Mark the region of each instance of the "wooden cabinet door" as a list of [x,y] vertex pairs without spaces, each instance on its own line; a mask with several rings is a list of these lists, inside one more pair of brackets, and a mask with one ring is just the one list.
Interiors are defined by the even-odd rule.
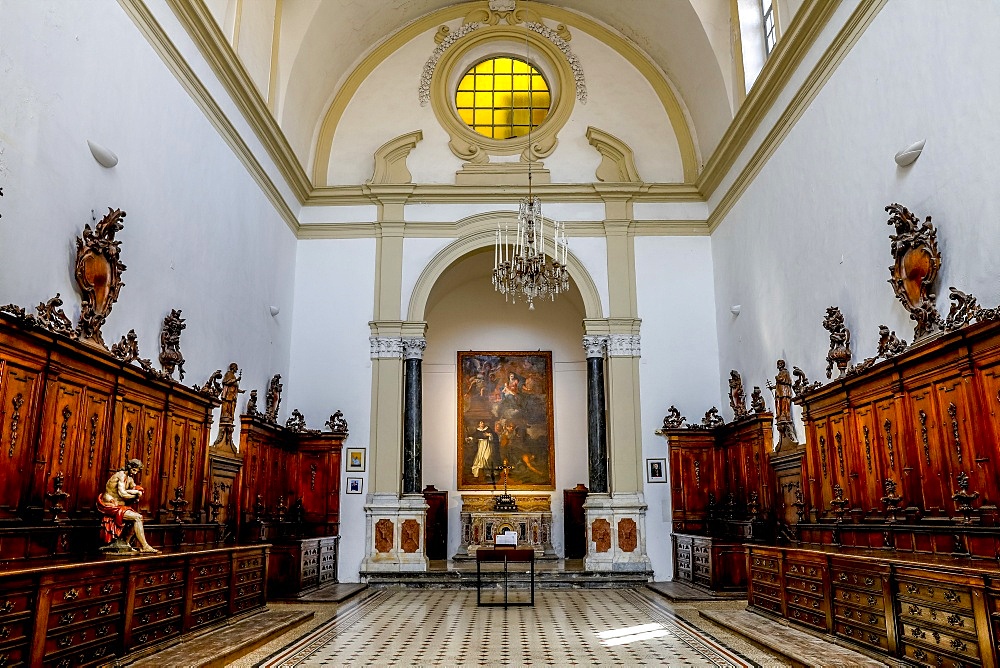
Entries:
[[0,487],[0,518],[15,518],[23,495],[27,495],[31,479],[36,417],[41,385],[37,372],[21,368],[0,360],[0,460],[4,461],[0,470],[5,472],[6,481]]
[[903,478],[907,493],[899,492],[902,496],[906,497],[909,505],[923,508],[927,515],[950,515],[951,501],[949,491],[947,457],[942,440],[943,432],[932,386],[925,386],[911,390],[908,394],[908,412],[911,417],[910,428],[918,463],[919,477]]
[[169,513],[171,507],[168,502],[175,498],[175,490],[179,487],[183,487],[185,470],[184,463],[184,456],[186,448],[185,437],[186,420],[170,414],[166,421],[166,440],[160,477],[160,502],[161,512]]
[[88,516],[97,514],[95,505],[97,497],[103,490],[109,475],[109,447],[108,430],[110,419],[111,403],[108,396],[88,389],[81,404],[79,440],[73,445],[77,456],[74,466],[76,473],[75,490],[69,492],[76,496],[69,499],[71,509]]
[[971,377],[965,376],[940,383],[935,386],[939,415],[943,426],[945,451],[951,467],[946,505],[954,516],[956,503],[949,497],[958,489],[957,478],[962,471],[969,475],[969,490],[980,492],[979,502],[972,503],[977,507],[981,503],[987,505],[996,505],[997,491],[992,483],[990,454],[982,434],[977,434],[976,406],[971,386]]
[[873,444],[876,448],[878,465],[882,473],[877,490],[877,496],[871,500],[882,508],[881,499],[884,493],[884,481],[889,478],[897,483],[897,495],[904,497],[903,504],[911,497],[903,490],[909,490],[912,485],[911,478],[918,477],[919,467],[907,453],[913,447],[906,445],[911,441],[904,418],[905,414],[901,403],[897,403],[895,399],[889,398],[876,403],[873,424]]
[[854,410],[854,421],[855,431],[853,438],[856,445],[856,465],[852,472],[858,473],[858,488],[863,490],[864,501],[856,504],[868,512],[878,513],[884,510],[880,502],[885,476],[880,458],[877,423],[877,415],[873,404],[868,404]]
[[[35,477],[30,503],[34,507],[47,508],[45,493],[52,490],[54,478],[61,472],[64,476],[64,490],[74,497],[77,490],[72,469],[74,447],[80,442],[79,433],[82,427],[80,414],[85,395],[85,388],[77,384],[57,378],[48,381],[45,394],[41,432],[35,464]],[[67,501],[76,501],[73,497]]]

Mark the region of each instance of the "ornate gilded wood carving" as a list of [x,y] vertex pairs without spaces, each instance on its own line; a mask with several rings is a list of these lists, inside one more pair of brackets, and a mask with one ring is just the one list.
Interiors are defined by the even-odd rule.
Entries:
[[962,465],[963,459],[962,447],[957,417],[957,406],[953,403],[949,403],[948,412],[951,422],[953,439],[955,445],[958,463]]
[[838,368],[840,377],[845,374],[852,355],[850,346],[851,338],[851,333],[846,327],[844,317],[839,308],[835,306],[827,307],[826,316],[823,321],[823,326],[830,334],[830,348],[826,359],[827,363],[826,374],[827,378],[831,378],[834,365]]
[[[92,469],[96,451],[97,431],[97,427],[99,419],[99,415],[95,412],[90,418],[89,448],[88,453],[88,467]],[[128,425],[129,438],[131,434],[131,425]],[[126,451],[126,459],[128,458]]]
[[420,547],[420,525],[418,521],[414,519],[405,519],[401,526],[401,547],[405,553],[414,553],[418,551]]
[[311,463],[309,468],[310,472],[310,490],[315,490],[315,487],[318,469],[316,463]]
[[958,490],[952,495],[952,499],[956,502],[956,510],[963,514],[965,523],[970,523],[973,510],[971,503],[980,496],[978,491],[969,492],[969,476],[963,471],[958,474],[957,479]]
[[388,552],[393,548],[394,542],[394,526],[391,520],[384,518],[377,521],[375,525],[375,548],[377,552],[382,553]]
[[20,415],[20,410],[24,402],[23,394],[19,392],[15,396],[12,401],[12,406],[13,410],[10,425],[10,431],[9,458],[13,458],[17,443]]
[[892,431],[892,425],[891,420],[887,418],[884,423],[884,429],[886,434],[887,450],[890,468],[894,468],[894,449]]
[[746,406],[746,397],[741,376],[736,370],[731,370],[729,382],[729,395],[730,405],[734,413],[734,418],[738,419],[747,415],[748,413]]
[[61,307],[63,303],[59,292],[54,297],[45,302],[40,302],[36,307],[37,317],[36,322],[45,329],[73,338],[76,336],[72,323]]
[[61,414],[63,418],[60,428],[60,437],[58,455],[58,463],[62,464],[64,461],[69,420],[72,415],[72,411],[67,404],[63,409]]
[[598,518],[593,521],[591,530],[596,552],[601,553],[608,552],[611,547],[611,535],[610,531],[611,527],[610,522],[603,518]]
[[174,439],[174,452],[172,470],[172,475],[176,477],[178,464],[179,456],[179,445],[181,437],[179,434],[175,434]]
[[941,258],[936,239],[936,232],[929,215],[922,225],[916,216],[899,204],[895,203],[884,208],[890,215],[887,224],[895,227],[895,234],[890,235],[891,247],[894,263],[889,267],[891,277],[889,281],[897,297],[910,314],[911,319],[915,321],[914,339],[918,340],[941,330],[941,317],[934,303],[936,296],[932,291],[941,263]]
[[183,381],[184,375],[183,367],[185,360],[179,348],[181,333],[186,327],[185,321],[181,316],[181,310],[171,309],[170,313],[163,319],[160,339],[161,347],[159,359],[164,372],[167,376],[172,376],[175,368],[179,369],[179,378]]
[[827,467],[826,446],[825,437],[821,435],[819,438],[820,448],[820,461],[821,459],[823,477],[826,478],[827,476]]
[[663,419],[663,424],[662,428],[663,430],[680,428],[686,420],[686,418],[680,414],[679,410],[672,404],[668,409],[667,414]]
[[694,465],[694,472],[696,485],[699,489],[701,486],[701,465],[699,460],[695,459],[693,463]]
[[867,467],[870,474],[872,471],[872,462],[869,427],[866,424],[863,429],[865,448]]
[[931,465],[930,452],[928,440],[928,432],[926,424],[927,418],[925,411],[920,410],[918,415],[921,428],[921,436],[923,448],[925,456],[925,461],[927,465]]
[[841,433],[838,431],[835,435],[836,446],[839,463],[840,472],[842,477],[846,474],[844,457]]
[[325,425],[331,432],[336,433],[348,434],[349,428],[346,420],[342,411],[336,410],[325,423]]
[[634,519],[628,518],[619,519],[618,526],[618,544],[620,549],[624,552],[632,552],[638,547],[637,525]]
[[109,208],[108,214],[92,228],[86,223],[81,236],[76,239],[77,253],[75,275],[82,296],[81,311],[78,329],[79,338],[88,344],[107,349],[102,337],[101,328],[117,299],[122,286],[121,275],[127,268],[120,260],[121,241],[115,239],[115,234],[123,229],[122,220],[127,216],[124,211]]
[[134,429],[133,425],[130,421],[126,426],[126,436],[124,452],[125,459],[128,460],[129,458],[132,442],[132,438]]

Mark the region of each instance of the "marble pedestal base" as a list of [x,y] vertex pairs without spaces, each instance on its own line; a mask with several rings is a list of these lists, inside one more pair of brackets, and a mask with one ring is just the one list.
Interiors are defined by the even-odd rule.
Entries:
[[647,507],[640,492],[611,494],[589,494],[584,504],[587,526],[587,553],[585,559],[585,569],[592,571],[652,571],[652,566],[646,551],[645,538],[645,516]]
[[424,542],[427,505],[422,494],[408,494],[400,497],[395,494],[374,493],[364,507],[366,515],[366,535],[367,555],[362,563],[361,571],[403,572],[408,571],[426,571],[428,566]]

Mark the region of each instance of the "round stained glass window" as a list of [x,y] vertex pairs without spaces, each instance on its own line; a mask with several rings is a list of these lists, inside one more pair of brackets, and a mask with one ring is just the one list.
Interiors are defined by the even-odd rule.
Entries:
[[488,138],[500,140],[524,136],[544,121],[551,107],[551,96],[548,84],[540,72],[526,61],[510,57],[495,57],[479,62],[460,79],[455,97],[456,109],[462,120],[476,132]]

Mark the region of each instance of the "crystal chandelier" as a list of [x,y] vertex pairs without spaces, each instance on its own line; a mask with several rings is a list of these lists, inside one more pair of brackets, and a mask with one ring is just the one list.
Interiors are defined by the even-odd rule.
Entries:
[[[534,310],[534,299],[547,297],[553,301],[555,296],[569,289],[569,274],[566,266],[568,247],[564,222],[553,222],[552,241],[547,241],[545,237],[545,224],[542,216],[540,198],[530,195],[530,166],[529,162],[529,195],[520,201],[516,232],[512,244],[506,222],[502,227],[498,224],[495,236],[494,266],[492,282],[496,291],[503,293],[507,300],[516,303],[519,297],[527,301],[530,310]],[[551,262],[546,253],[547,249],[552,253]]]
[[[494,289],[505,295],[505,300],[516,303],[519,297],[527,301],[530,310],[534,310],[534,299],[548,297],[551,301],[559,294],[569,290],[569,274],[566,266],[568,247],[564,223],[556,221],[552,225],[551,241],[547,242],[545,236],[545,222],[542,216],[540,199],[532,194],[532,156],[531,129],[533,122],[533,98],[529,83],[528,110],[528,196],[520,200],[516,231],[512,245],[507,223],[497,225],[495,237],[494,268],[492,278]],[[528,54],[528,42],[526,37],[526,61]],[[552,256],[551,260],[546,254],[547,248]]]

